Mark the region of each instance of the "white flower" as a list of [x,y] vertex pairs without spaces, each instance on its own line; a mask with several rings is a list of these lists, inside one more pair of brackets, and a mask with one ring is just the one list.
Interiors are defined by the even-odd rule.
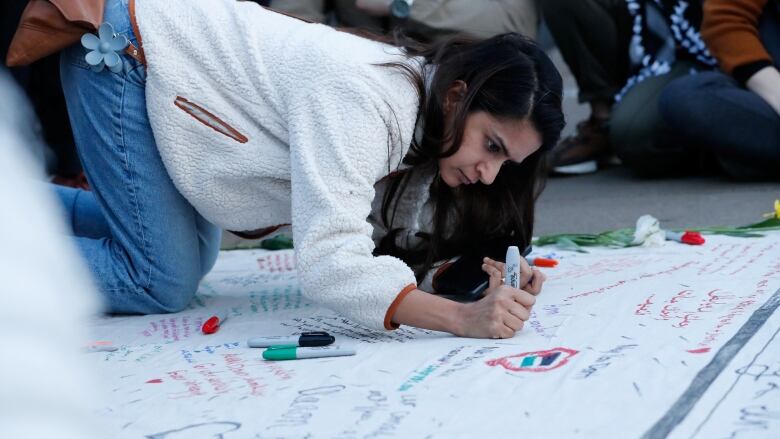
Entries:
[[639,245],[646,247],[655,247],[664,246],[666,239],[665,232],[661,230],[659,221],[654,217],[650,215],[642,215],[637,221],[632,244]]

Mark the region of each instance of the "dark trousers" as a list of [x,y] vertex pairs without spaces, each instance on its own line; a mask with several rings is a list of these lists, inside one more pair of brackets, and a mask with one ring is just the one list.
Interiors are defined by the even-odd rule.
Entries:
[[632,21],[626,6],[625,0],[544,0],[539,3],[547,25],[565,61],[574,75],[578,85],[580,102],[590,102],[600,100],[611,102],[615,94],[621,89],[629,74],[628,48],[631,35]]
[[[684,136],[689,145],[715,157],[725,172],[736,179],[780,179],[780,115],[758,95],[743,87],[732,78],[721,72],[707,72],[674,80],[664,91],[659,102],[662,116],[670,128]],[[768,8],[760,21],[760,33],[762,41],[777,65],[780,58],[780,15]]]
[[[545,19],[565,61],[572,71],[579,86],[579,101],[584,102],[602,101],[611,102],[616,93],[623,88],[629,76],[630,68],[628,55],[633,23],[624,0],[543,0],[541,4]],[[667,74],[647,78],[631,88],[613,107],[608,124],[611,148],[624,164],[640,176],[651,177],[689,173],[692,163],[699,163],[695,152],[683,147],[684,143],[674,130],[669,130],[661,116],[659,106],[660,95],[667,85],[677,78],[688,75],[692,69],[698,68],[695,63],[678,60]]]
[[[34,108],[40,123],[40,135],[48,146],[46,167],[48,173],[65,177],[71,177],[81,172],[81,165],[78,159],[59,77],[59,56],[55,54],[42,59],[29,66],[11,69],[14,78],[27,94]],[[27,0],[1,0],[0,5],[0,62],[4,63],[11,42]]]

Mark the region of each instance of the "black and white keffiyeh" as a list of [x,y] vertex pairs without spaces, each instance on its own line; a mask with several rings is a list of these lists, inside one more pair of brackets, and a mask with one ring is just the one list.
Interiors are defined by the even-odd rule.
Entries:
[[632,87],[649,77],[666,74],[670,71],[675,61],[679,58],[693,59],[706,67],[715,67],[717,63],[708,50],[699,32],[702,16],[701,0],[626,0],[629,11],[633,19],[632,36],[629,48],[629,53],[632,75],[622,89],[616,96],[615,100],[619,101]]

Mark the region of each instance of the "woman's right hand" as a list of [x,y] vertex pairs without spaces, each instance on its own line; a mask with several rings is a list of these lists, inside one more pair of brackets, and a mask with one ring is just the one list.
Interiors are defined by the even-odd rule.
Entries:
[[[520,272],[521,278],[524,282],[520,286],[520,288],[534,295],[538,295],[541,291],[543,285],[546,280],[546,276],[537,267],[530,267],[524,258],[520,259]],[[505,272],[505,263],[485,257],[483,260],[482,270],[489,275],[489,285],[484,295],[487,295],[499,285],[503,283]]]
[[493,288],[481,299],[475,302],[462,305],[459,309],[460,336],[476,338],[511,338],[521,329],[530,316],[530,311],[535,302],[535,296],[527,292],[504,285],[500,285]]

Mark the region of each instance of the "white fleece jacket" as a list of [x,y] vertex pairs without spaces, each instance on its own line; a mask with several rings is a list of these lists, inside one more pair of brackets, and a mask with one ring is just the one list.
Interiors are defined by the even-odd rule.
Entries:
[[420,71],[419,59],[407,60],[398,49],[317,24],[310,24],[263,9],[252,2],[228,0],[136,0],[135,18],[147,63],[146,99],[149,117],[161,157],[176,187],[206,219],[228,230],[253,230],[292,222],[301,289],[305,295],[375,330],[385,328],[386,313],[401,291],[416,283],[412,271],[400,260],[389,256],[373,257],[372,225],[367,221],[375,194],[375,183],[398,167],[411,142],[418,109],[417,91],[398,70],[375,65],[388,62],[403,62]]

